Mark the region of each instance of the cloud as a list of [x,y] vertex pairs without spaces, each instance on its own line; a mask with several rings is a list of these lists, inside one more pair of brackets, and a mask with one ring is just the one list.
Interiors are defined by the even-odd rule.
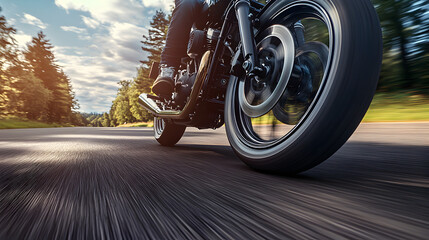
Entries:
[[90,13],[91,17],[95,20],[101,23],[120,22],[127,22],[137,24],[144,18],[143,14],[144,10],[144,5],[136,0],[90,0],[92,1],[84,0],[55,0],[55,4],[60,7],[66,10],[76,10]]
[[82,15],[81,17],[83,22],[84,22],[87,27],[88,25],[88,27],[93,29],[97,28],[100,24],[98,21],[92,18],[85,16]]
[[15,40],[17,41],[19,47],[20,46],[22,48],[26,46],[26,44],[32,40],[32,36],[24,33],[25,32],[19,31],[18,30],[17,34],[14,35]]
[[67,11],[73,10],[82,12],[80,16],[82,20],[81,24],[86,28],[67,26],[60,27],[65,31],[78,33],[80,39],[85,36],[90,43],[81,47],[63,46],[54,48],[55,56],[67,75],[71,78],[74,90],[81,106],[81,111],[88,112],[99,112],[108,111],[116,95],[119,81],[134,78],[137,72],[136,68],[140,65],[139,61],[145,59],[148,55],[141,50],[142,35],[148,32],[144,26],[149,25],[149,20],[153,14],[148,12],[168,6],[168,1],[171,5],[174,0],[163,0],[159,3],[139,0],[54,0],[57,6]]
[[73,26],[61,26],[61,29],[65,31],[77,33],[78,34],[82,34],[87,33],[87,30],[86,29]]
[[24,13],[23,18],[22,20],[21,18],[21,22],[27,24],[32,25],[38,27],[42,29],[45,29],[47,26],[47,24],[43,23],[41,20],[36,17],[26,13]]
[[10,18],[8,21],[8,22],[10,25],[14,25],[16,23],[16,19],[14,18]]
[[61,26],[60,28],[64,31],[68,32],[72,32],[78,34],[78,38],[81,40],[85,40],[87,41],[91,39],[90,35],[89,37],[87,29],[83,28],[81,28],[73,26]]
[[150,0],[142,0],[142,4],[143,3],[145,7],[151,7],[160,8],[164,10],[165,11],[170,11],[172,6],[173,6],[173,1],[171,0],[156,0],[158,1]]
[[[140,42],[142,39],[141,35],[147,32],[147,29],[132,24],[126,23],[113,23],[109,28],[110,43],[116,48],[110,48],[110,52],[111,51],[118,56],[122,57],[125,60],[137,62],[140,61],[136,57],[140,51],[141,44]],[[129,58],[130,54],[129,50],[133,52],[132,53],[135,57],[131,59]]]

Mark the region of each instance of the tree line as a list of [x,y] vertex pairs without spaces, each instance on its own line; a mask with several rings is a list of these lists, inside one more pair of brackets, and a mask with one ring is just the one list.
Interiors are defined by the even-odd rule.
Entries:
[[77,111],[79,106],[72,89],[70,78],[66,75],[61,67],[57,63],[52,49],[53,47],[43,32],[39,32],[27,45],[24,51],[20,49],[14,37],[17,31],[16,29],[8,24],[5,17],[1,14],[0,19],[0,119],[11,118],[26,119],[50,123],[54,123],[78,125],[83,125],[83,118]]

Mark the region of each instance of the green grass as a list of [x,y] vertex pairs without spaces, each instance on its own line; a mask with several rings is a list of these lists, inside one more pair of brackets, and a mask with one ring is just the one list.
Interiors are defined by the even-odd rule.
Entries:
[[30,121],[14,119],[0,119],[0,129],[8,129],[27,128],[47,128],[60,127],[64,127],[63,125],[57,124],[50,124],[34,121]]
[[376,94],[370,107],[363,121],[366,122],[396,122],[429,121],[429,98],[428,96],[410,93],[384,93],[380,94]]

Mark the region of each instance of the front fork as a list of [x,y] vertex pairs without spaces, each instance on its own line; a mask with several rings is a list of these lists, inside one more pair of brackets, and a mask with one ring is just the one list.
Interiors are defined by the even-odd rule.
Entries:
[[[238,22],[239,31],[241,40],[244,60],[243,67],[248,77],[255,77],[253,76],[263,77],[267,74],[266,69],[260,66],[259,61],[257,54],[256,44],[254,34],[254,29],[252,23],[252,15],[250,12],[250,0],[237,0],[234,5]],[[300,21],[294,24],[295,39],[297,47],[301,46],[305,43],[304,32],[304,28]]]
[[304,35],[305,29],[301,21],[299,21],[294,24],[294,30],[296,41],[296,46],[299,47],[304,45],[305,43],[305,39]]
[[256,55],[256,46],[253,27],[251,20],[252,16],[250,13],[250,0],[237,0],[234,5],[238,22],[239,31],[241,40],[244,60],[243,67],[247,75],[253,75],[260,76],[264,74],[264,69],[260,67],[258,59]]

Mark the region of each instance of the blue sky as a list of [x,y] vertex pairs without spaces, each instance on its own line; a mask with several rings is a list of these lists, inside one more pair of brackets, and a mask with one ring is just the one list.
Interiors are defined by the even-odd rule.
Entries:
[[27,42],[41,30],[45,33],[53,45],[57,61],[71,79],[73,87],[80,104],[82,112],[104,112],[109,110],[118,88],[117,82],[124,79],[132,79],[136,74],[136,69],[139,65],[139,60],[145,59],[145,54],[140,50],[142,35],[147,33],[149,22],[157,9],[168,11],[174,0],[24,0],[1,0],[0,5],[2,9],[1,14],[5,16],[10,24],[14,26],[18,31],[16,38],[20,46],[24,49]]

